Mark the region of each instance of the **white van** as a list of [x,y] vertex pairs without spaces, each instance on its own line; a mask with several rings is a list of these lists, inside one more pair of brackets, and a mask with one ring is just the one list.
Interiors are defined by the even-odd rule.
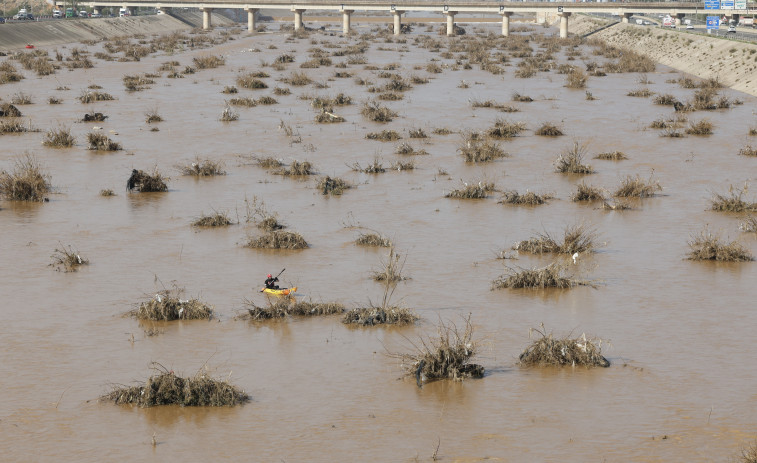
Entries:
[[131,16],[131,11],[125,8],[120,8],[119,11],[119,17]]

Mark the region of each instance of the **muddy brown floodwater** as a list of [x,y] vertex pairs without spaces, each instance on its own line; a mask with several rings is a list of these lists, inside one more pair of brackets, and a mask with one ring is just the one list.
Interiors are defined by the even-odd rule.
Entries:
[[[514,64],[498,75],[454,65],[456,61],[415,45],[414,38],[428,33],[446,45],[455,41],[418,28],[402,44],[378,37],[365,53],[366,63],[380,67],[399,62],[397,73],[430,78],[406,92],[403,100],[384,103],[400,114],[389,124],[373,123],[360,115],[362,103],[375,96],[353,80],[358,76],[380,85],[386,81],[363,64],[300,70],[312,47],[331,52],[358,41],[327,33],[342,28],[337,25],[295,41],[280,33],[234,34],[235,40],[207,49],[151,55],[138,62],[96,62],[93,69],[62,70],[43,78],[24,70],[25,80],[0,86],[3,103],[20,91],[33,96],[34,104],[18,107],[40,132],[0,135],[0,169],[10,170],[16,157],[28,151],[41,161],[57,190],[47,203],[0,202],[0,390],[0,461],[99,461],[429,461],[437,448],[440,461],[725,461],[754,440],[757,421],[756,265],[686,261],[687,241],[705,226],[756,251],[755,236],[738,231],[741,216],[708,211],[710,195],[755,179],[757,159],[737,155],[755,122],[755,98],[725,89],[724,94],[744,102],[727,110],[690,112],[689,120],[709,119],[715,127],[713,136],[665,138],[647,125],[674,110],[625,93],[640,86],[637,73],[588,78],[588,92],[564,88],[565,76],[552,70],[527,79],[514,78]],[[383,287],[369,278],[387,251],[355,246],[356,223],[390,236],[407,262],[394,298],[423,317],[417,325],[403,328],[352,328],[335,316],[259,323],[235,320],[247,300],[266,302],[258,290],[266,274],[286,268],[281,283],[298,286],[298,297],[356,305],[380,300]],[[566,225],[584,222],[597,230],[602,247],[592,255],[581,255],[573,269],[599,285],[565,290],[490,290],[491,283],[506,267],[546,266],[555,257],[520,254],[515,261],[496,259],[499,252],[544,230],[559,236]],[[186,376],[204,368],[250,393],[252,402],[231,408],[130,407],[97,401],[115,385],[146,381],[152,360]],[[408,352],[421,336],[434,335],[439,320],[460,323],[469,312],[482,348],[476,361],[487,369],[484,379],[417,385],[386,352]],[[522,369],[516,360],[529,341],[529,329],[542,325],[558,334],[601,336],[611,368]],[[122,314],[173,282],[216,308],[216,320],[142,324]],[[460,134],[432,135],[433,128],[485,130],[499,117],[525,122],[529,130],[502,145],[512,157],[485,164],[466,164],[457,152]],[[245,199],[256,197],[312,245],[303,251],[258,251],[241,246],[256,227],[244,223]],[[664,188],[660,195],[635,202],[633,211],[607,211],[569,200],[579,180],[614,191],[626,174],[656,177]],[[299,180],[273,175],[251,163],[251,155],[312,162],[320,174],[341,177],[357,186],[338,198],[320,195],[313,179]],[[486,179],[502,190],[552,192],[557,198],[537,208],[498,205],[498,192],[484,200],[447,200],[445,191]],[[395,144],[364,139],[367,133],[390,128],[430,155],[416,157],[416,170],[369,175],[350,170],[355,161],[365,166],[378,156],[385,167],[402,157],[394,154]],[[127,93],[121,77],[152,72],[169,59],[191,66],[193,56],[224,55],[226,65],[172,80],[164,74],[149,89]],[[554,173],[553,160],[575,139],[590,143],[588,161],[597,173],[581,177]],[[169,193],[125,193],[125,182],[133,168],[150,170],[155,166],[170,177]],[[229,97],[271,95],[275,85],[292,89],[274,105],[238,109],[238,122],[218,121]],[[307,96],[334,96],[342,91],[357,103],[335,109],[345,123],[317,124]],[[694,92],[669,81],[680,76],[661,66],[647,76],[650,90],[688,100]],[[75,248],[92,263],[75,273],[55,272],[50,255],[63,244]],[[222,161],[229,175],[210,178],[184,177],[177,169],[198,157]],[[222,94],[239,73],[265,69],[269,89]],[[111,154],[87,151],[84,138],[97,124],[125,149]],[[193,218],[223,210],[240,223],[221,229],[194,229]],[[68,127],[78,140],[73,149],[43,147],[45,130]],[[301,70],[328,88],[294,87],[277,80]],[[92,83],[117,99],[85,105],[77,98]],[[471,106],[471,101],[490,99],[520,107],[515,114]],[[534,130],[547,120],[562,126],[566,137],[535,137]],[[602,62],[587,45],[575,62],[556,52],[557,63]],[[599,152],[623,150],[630,159],[618,162],[590,159]],[[75,122],[94,109],[110,116],[103,124]],[[265,66],[286,52],[297,58],[282,71]],[[154,132],[143,120],[153,108],[165,119]],[[411,128],[421,128],[431,136],[425,141],[407,139]],[[67,56],[74,46],[95,52],[102,46],[74,44],[58,49]],[[533,103],[511,103],[514,91],[535,98]],[[278,128],[283,121],[302,141],[296,144]],[[431,58],[444,69],[436,75],[425,71]],[[478,31],[498,32],[498,24],[474,26]],[[353,78],[334,78],[336,70],[353,73]],[[101,197],[99,191],[112,188],[117,196]],[[63,100],[61,105],[46,104],[54,94]],[[333,56],[334,65],[350,58]]]

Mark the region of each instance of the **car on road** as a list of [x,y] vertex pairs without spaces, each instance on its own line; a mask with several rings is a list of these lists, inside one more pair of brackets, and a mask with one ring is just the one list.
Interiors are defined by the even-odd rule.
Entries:
[[93,18],[101,18],[102,16],[102,14],[98,13],[94,13],[90,14],[90,17]]
[[27,13],[25,9],[21,9],[16,15],[14,15],[12,19],[17,20],[34,20],[34,18],[32,14],[31,13]]
[[88,12],[86,10],[82,10],[78,13],[79,17],[85,18],[88,18],[89,16]]
[[727,30],[727,33],[736,33],[736,28],[733,26],[729,26]]
[[60,9],[58,11],[57,9],[53,11],[52,17],[55,18],[60,18],[64,15],[63,14]]
[[691,30],[695,28],[694,27],[692,24],[687,24],[686,27],[687,30]]

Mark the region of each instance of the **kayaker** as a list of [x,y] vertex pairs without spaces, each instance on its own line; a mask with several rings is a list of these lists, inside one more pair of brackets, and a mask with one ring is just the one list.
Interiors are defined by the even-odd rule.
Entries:
[[279,289],[279,286],[274,283],[278,281],[278,277],[274,277],[270,274],[268,274],[266,279],[265,282],[265,287],[268,289]]

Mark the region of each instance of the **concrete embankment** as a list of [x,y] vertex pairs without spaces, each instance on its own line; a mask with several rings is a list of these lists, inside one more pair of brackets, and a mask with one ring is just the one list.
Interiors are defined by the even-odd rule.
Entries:
[[[757,96],[757,44],[673,30],[619,23],[609,28],[593,34],[591,38],[599,39],[611,45],[645,54],[657,62],[683,72],[702,78],[716,78],[724,85],[735,90]],[[576,33],[582,34],[587,25],[596,25],[591,18],[578,19],[576,23]]]
[[[39,47],[81,42],[83,41],[108,39],[120,36],[132,36],[138,34],[164,34],[180,31],[190,30],[195,27],[201,27],[202,21],[200,12],[182,12],[174,15],[159,15],[111,18],[54,20],[24,23],[8,23],[0,26],[0,51],[8,52],[22,50],[29,44]],[[220,15],[213,14],[212,20],[214,25],[224,25],[233,24],[230,20]]]

